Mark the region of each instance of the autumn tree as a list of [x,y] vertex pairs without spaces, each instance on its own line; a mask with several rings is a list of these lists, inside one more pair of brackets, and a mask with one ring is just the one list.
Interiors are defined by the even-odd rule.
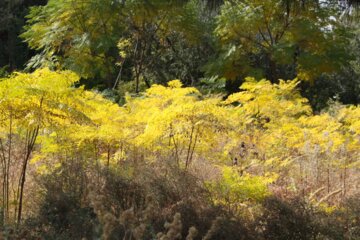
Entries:
[[[12,222],[12,218],[9,214],[13,213],[17,222],[20,223],[22,217],[24,197],[25,183],[30,160],[39,158],[39,153],[36,158],[34,153],[43,150],[43,154],[53,152],[54,148],[49,143],[49,138],[59,136],[67,130],[67,126],[71,125],[73,129],[82,125],[91,125],[93,118],[89,115],[97,105],[95,104],[101,104],[101,108],[105,111],[110,112],[104,105],[113,106],[99,96],[98,98],[94,93],[86,92],[81,88],[73,88],[73,86],[79,79],[76,74],[68,71],[60,72],[52,72],[47,69],[42,69],[30,74],[15,73],[10,77],[0,81],[0,92],[1,100],[0,109],[2,117],[0,123],[1,131],[0,144],[2,175],[2,206],[4,213],[4,219],[5,223]],[[15,203],[12,210],[10,203]],[[66,150],[66,144],[61,147]],[[40,147],[44,145],[44,149]]]

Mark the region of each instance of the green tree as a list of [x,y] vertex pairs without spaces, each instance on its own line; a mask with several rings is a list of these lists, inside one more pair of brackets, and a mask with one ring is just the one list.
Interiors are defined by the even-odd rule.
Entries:
[[299,1],[275,0],[267,1],[257,0],[253,1],[241,0],[227,1],[221,8],[221,12],[217,19],[217,26],[215,33],[219,40],[220,49],[218,58],[209,64],[208,71],[230,79],[242,78],[248,75],[259,78],[264,76],[274,82],[281,78],[290,79],[296,77],[302,80],[315,80],[320,74],[334,72],[349,61],[350,57],[346,49],[351,36],[349,32],[337,19],[338,15],[331,4],[321,4],[316,1]]
[[[112,88],[118,84],[119,80],[135,80],[134,92],[139,92],[141,79],[150,87],[150,82],[156,79],[163,82],[173,78],[183,78],[190,79],[190,83],[196,81],[201,72],[199,66],[205,62],[206,58],[199,57],[209,53],[204,34],[211,32],[205,14],[200,15],[203,4],[199,1],[177,1],[155,0],[150,1],[140,0],[117,1],[107,0],[103,1],[95,0],[86,1],[64,0],[58,1],[50,0],[46,6],[33,8],[30,14],[26,31],[22,36],[32,49],[41,51],[29,61],[29,66],[34,68],[47,66],[56,69],[70,69],[79,74],[82,78],[94,80],[89,86],[102,85],[103,88]],[[123,41],[127,42],[126,49],[116,49]]]

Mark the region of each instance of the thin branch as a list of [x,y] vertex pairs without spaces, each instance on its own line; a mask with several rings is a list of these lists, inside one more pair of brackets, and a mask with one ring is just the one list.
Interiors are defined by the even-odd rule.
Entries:
[[341,192],[342,190],[341,188],[336,190],[332,192],[331,192],[319,200],[315,205],[316,206],[318,206],[323,202],[327,200],[331,197]]

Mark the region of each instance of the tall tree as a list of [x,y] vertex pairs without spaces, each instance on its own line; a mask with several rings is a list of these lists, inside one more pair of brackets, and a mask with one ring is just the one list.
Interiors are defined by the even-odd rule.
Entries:
[[[169,67],[174,61],[178,64],[177,69],[182,69],[188,72],[184,76],[191,79],[192,72],[200,71],[198,66],[192,67],[190,63],[180,55],[183,47],[191,50],[199,40],[203,41],[203,33],[206,33],[206,25],[198,10],[201,6],[200,1],[175,1],[155,0],[149,1],[141,0],[131,1],[93,0],[87,1],[63,0],[59,1],[52,0],[44,7],[32,8],[26,31],[22,36],[32,49],[37,49],[41,52],[28,63],[30,67],[48,66],[54,68],[63,68],[70,69],[78,73],[81,77],[96,80],[92,85],[102,84],[106,88],[112,88],[117,82],[120,72],[135,80],[136,84],[135,91],[138,92],[140,79],[143,79],[147,71],[148,75],[145,79],[158,77],[162,74],[167,77],[160,77],[164,81],[168,79],[167,75],[182,74],[172,70],[176,67]],[[126,57],[120,54],[117,46],[119,41],[127,41],[127,49],[119,49],[128,53]],[[162,54],[170,48],[174,57],[167,61],[161,61],[166,54]],[[200,51],[192,51],[193,55]],[[115,63],[119,63],[120,67],[116,67]]]
[[217,27],[215,33],[219,40],[220,50],[218,59],[209,65],[210,72],[216,73],[229,79],[233,79],[250,75],[257,77],[265,76],[275,82],[280,78],[290,79],[296,77],[305,80],[313,80],[322,73],[328,73],[336,71],[351,59],[345,47],[349,44],[350,33],[338,21],[336,12],[330,4],[323,5],[316,1],[308,1],[298,0],[294,1],[282,0],[260,1],[235,0],[226,2],[221,8],[221,12],[217,20]]

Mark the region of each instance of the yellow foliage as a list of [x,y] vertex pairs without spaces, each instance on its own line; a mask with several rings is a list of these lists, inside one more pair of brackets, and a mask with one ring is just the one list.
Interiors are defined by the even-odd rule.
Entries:
[[207,188],[212,192],[213,200],[215,204],[220,204],[224,205],[228,207],[230,211],[239,211],[243,206],[250,207],[246,204],[259,202],[263,200],[266,196],[270,195],[270,193],[267,186],[276,180],[276,176],[253,176],[249,174],[241,175],[239,173],[235,168],[227,167],[222,167],[222,175],[220,179],[213,181],[207,183]]
[[[293,178],[301,178],[303,173],[297,170],[298,165],[322,156],[325,165],[346,168],[358,168],[360,156],[360,107],[342,107],[335,113],[313,114],[307,100],[301,96],[297,88],[299,81],[281,81],[277,84],[272,84],[266,80],[256,81],[252,78],[247,78],[240,91],[223,100],[217,97],[203,97],[195,87],[183,87],[180,80],[169,81],[168,86],[154,85],[139,97],[127,97],[125,106],[120,106],[104,98],[100,94],[72,86],[79,78],[71,72],[53,72],[47,69],[41,69],[31,74],[17,73],[7,79],[0,80],[0,138],[5,138],[9,133],[10,115],[15,127],[14,132],[25,139],[25,131],[38,126],[40,130],[37,141],[38,151],[33,157],[33,163],[39,166],[43,163],[55,165],[70,158],[80,157],[93,163],[114,166],[125,160],[137,159],[150,162],[162,159],[168,159],[181,168],[190,168],[194,162],[200,159],[223,166],[223,192],[226,184],[235,197],[259,199],[267,194],[267,184],[276,180],[266,174],[270,173],[291,184],[289,179],[282,179],[288,171],[294,171]],[[226,167],[232,164],[236,157],[239,174]],[[51,164],[44,159],[56,159]]]

